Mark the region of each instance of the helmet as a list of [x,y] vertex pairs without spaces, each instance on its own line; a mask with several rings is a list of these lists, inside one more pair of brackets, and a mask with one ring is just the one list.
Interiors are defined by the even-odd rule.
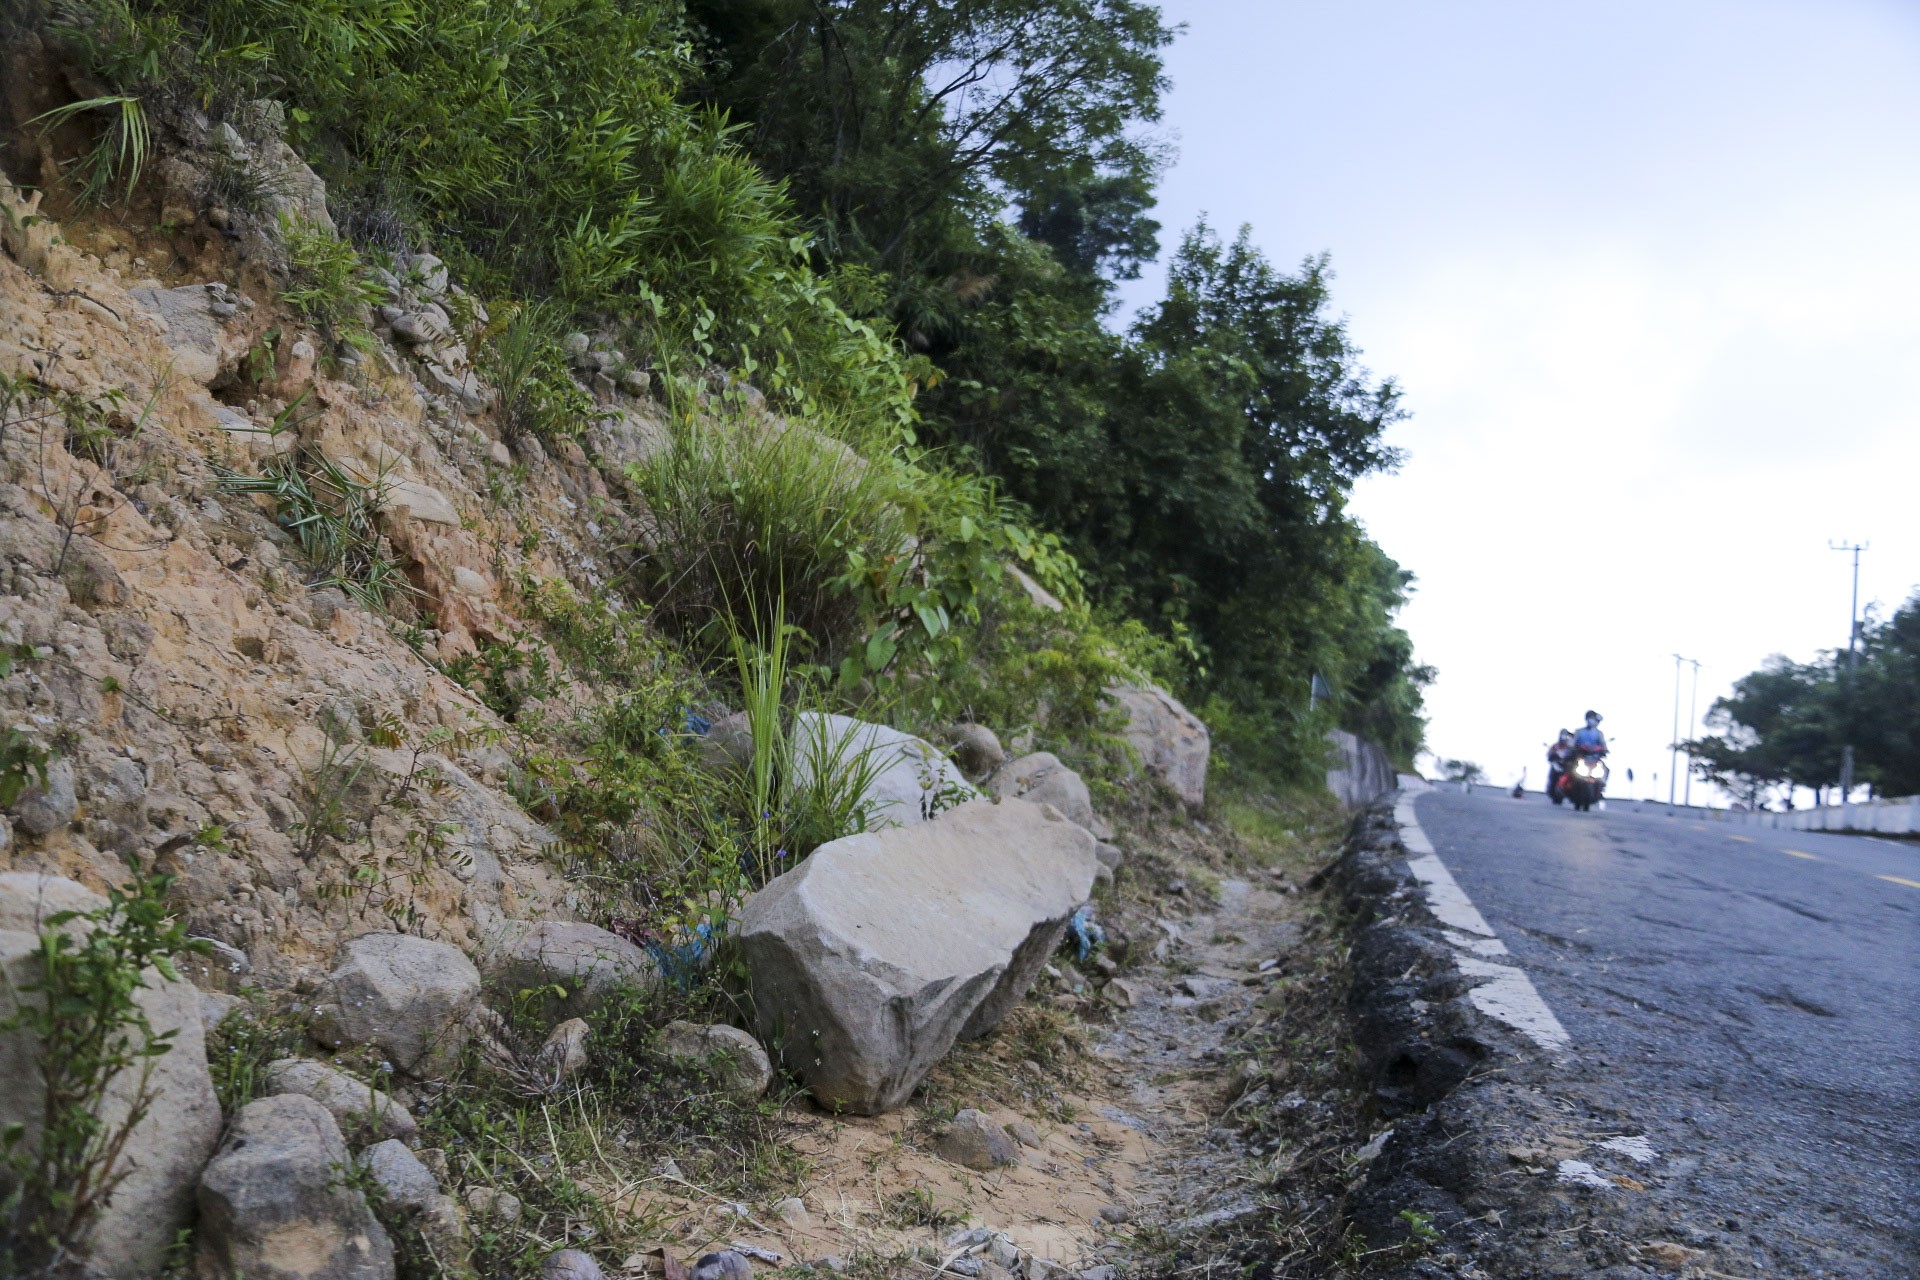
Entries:
[[1597,712],[1589,709],[1585,714],[1585,718],[1588,722],[1597,724],[1602,721],[1603,717]]
[[1559,740],[1564,743],[1570,741],[1574,735],[1572,732],[1563,728],[1559,731],[1558,736]]

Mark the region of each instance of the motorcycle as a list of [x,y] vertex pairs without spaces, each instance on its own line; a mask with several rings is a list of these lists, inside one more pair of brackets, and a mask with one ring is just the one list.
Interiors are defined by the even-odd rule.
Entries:
[[1571,801],[1576,811],[1586,812],[1602,800],[1609,772],[1603,753],[1577,753],[1573,763],[1560,782],[1567,800]]

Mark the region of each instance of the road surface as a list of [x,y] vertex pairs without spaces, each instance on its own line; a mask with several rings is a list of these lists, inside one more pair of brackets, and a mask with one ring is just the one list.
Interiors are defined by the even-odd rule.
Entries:
[[1902,1280],[1920,1276],[1920,843],[1749,828],[1615,802],[1608,811],[1578,814],[1535,793],[1520,801],[1486,788],[1470,795],[1435,790],[1417,797],[1414,813],[1444,861],[1573,1038],[1562,1069],[1569,1105],[1632,1123],[1660,1156],[1647,1170],[1670,1217],[1722,1258],[1736,1257],[1761,1276]]

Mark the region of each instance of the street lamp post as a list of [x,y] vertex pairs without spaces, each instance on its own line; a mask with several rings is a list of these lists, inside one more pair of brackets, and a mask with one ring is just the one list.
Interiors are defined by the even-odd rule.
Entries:
[[[1697,681],[1700,664],[1698,660],[1686,658],[1676,652],[1672,655],[1676,662],[1672,738],[1670,749],[1669,792],[1669,804],[1674,806],[1679,782],[1677,764],[1682,742],[1679,733],[1681,674],[1683,664],[1692,663],[1694,670],[1693,697],[1689,715],[1689,739],[1693,734],[1693,707],[1697,707]],[[1689,750],[1686,787],[1686,803],[1690,805],[1691,773],[1691,754]]]
[[[1697,700],[1698,678],[1701,663],[1696,659],[1688,659],[1692,667],[1692,678],[1689,697],[1689,731],[1687,741],[1691,742],[1696,735],[1697,721]],[[1685,788],[1685,802],[1690,808],[1691,778],[1691,752],[1689,748]]]

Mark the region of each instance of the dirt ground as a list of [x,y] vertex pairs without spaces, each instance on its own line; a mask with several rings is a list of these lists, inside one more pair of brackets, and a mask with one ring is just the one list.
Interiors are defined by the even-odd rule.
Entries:
[[[1299,936],[1299,900],[1283,882],[1224,879],[1213,896],[1165,899],[1186,909],[1154,919],[1143,959],[1096,993],[1097,966],[1090,960],[1084,977],[1068,965],[995,1038],[958,1050],[912,1107],[875,1118],[802,1113],[790,1142],[808,1162],[803,1218],[789,1206],[740,1204],[677,1180],[671,1169],[634,1195],[667,1224],[661,1244],[683,1257],[738,1242],[776,1253],[787,1263],[871,1259],[917,1259],[929,1273],[953,1252],[947,1242],[965,1227],[984,1227],[1010,1238],[1029,1277],[1046,1274],[1028,1258],[1078,1271],[1126,1256],[1137,1232],[1232,1216],[1252,1202],[1240,1189],[1247,1154],[1220,1121],[1233,1096],[1229,1038],[1258,1014],[1256,1000]],[[934,1138],[947,1114],[974,1105],[1021,1136],[1020,1162],[982,1174],[934,1154]],[[1085,1024],[1052,1013],[1065,1008],[1086,1009]],[[635,1257],[630,1270],[648,1270],[645,1257]]]

